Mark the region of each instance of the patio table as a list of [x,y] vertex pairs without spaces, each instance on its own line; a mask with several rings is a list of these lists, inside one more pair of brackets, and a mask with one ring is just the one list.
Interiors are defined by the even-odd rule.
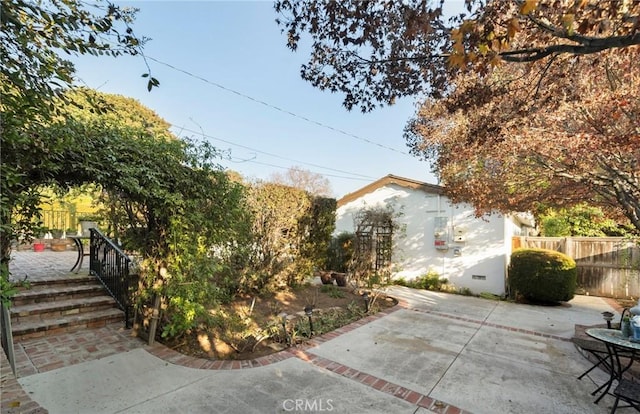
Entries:
[[83,257],[90,254],[84,252],[84,245],[83,240],[88,240],[91,238],[88,236],[68,236],[68,238],[72,239],[77,249],[78,254],[77,259],[74,265],[69,272],[73,272],[75,269],[75,273],[78,273],[82,266],[83,261]]
[[[621,331],[613,329],[599,328],[592,328],[585,331],[587,335],[603,342],[607,349],[609,356],[610,377],[608,381],[595,390],[591,395],[595,395],[602,390],[601,394],[595,401],[596,405],[601,400],[604,395],[608,393],[615,380],[620,382],[624,374],[632,365],[636,359],[640,357],[640,342],[623,337]],[[630,359],[628,363],[624,364],[620,361],[622,357]]]

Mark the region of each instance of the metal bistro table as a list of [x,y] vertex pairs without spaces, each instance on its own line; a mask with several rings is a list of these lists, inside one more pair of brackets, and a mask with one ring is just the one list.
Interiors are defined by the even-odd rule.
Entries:
[[[591,394],[595,395],[604,389],[602,393],[595,401],[596,405],[600,401],[603,396],[608,393],[615,381],[620,381],[623,375],[632,365],[635,359],[640,358],[640,342],[633,342],[628,338],[624,338],[619,330],[602,328],[592,328],[585,331],[587,335],[601,341],[605,344],[609,355],[610,369],[610,379]],[[620,358],[629,358],[629,361],[623,365]]]
[[73,272],[75,269],[75,273],[78,273],[82,266],[84,256],[88,256],[90,254],[89,252],[85,253],[84,250],[84,245],[83,240],[90,240],[90,236],[68,236],[68,238],[72,239],[77,249],[78,254],[77,259],[74,265],[69,272]]

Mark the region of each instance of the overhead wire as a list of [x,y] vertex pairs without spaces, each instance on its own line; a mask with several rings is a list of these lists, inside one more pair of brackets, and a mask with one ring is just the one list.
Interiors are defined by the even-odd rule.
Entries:
[[218,88],[254,102],[291,116],[330,130],[349,137],[355,139],[359,140],[378,147],[408,156],[413,157],[408,152],[402,151],[359,136],[343,130],[318,121],[282,108],[233,89],[227,87],[223,85],[183,69],[177,67],[173,65],[150,56],[146,55],[145,57],[150,60],[184,74],[188,76],[206,83]]
[[[372,179],[368,178],[362,178],[350,176],[343,176],[332,174],[323,173],[322,175],[328,177],[338,178],[345,179],[356,180],[368,182]],[[256,161],[252,159],[244,160],[240,162],[249,162],[257,164],[286,170],[290,170],[290,167],[286,167],[273,164]],[[234,163],[236,161],[230,160]]]
[[[240,144],[204,133],[204,131],[196,131],[186,127],[173,124],[170,125],[181,130],[200,135],[204,138],[210,139],[222,142],[272,157],[305,165],[330,171],[338,172],[344,174],[348,174],[351,176],[359,176],[361,180],[374,180],[377,178],[369,176],[338,169],[317,164],[302,161],[282,156]],[[262,163],[262,164],[280,168],[288,168],[279,166]],[[260,164],[260,162],[251,160],[244,160],[246,161]],[[333,176],[337,178],[346,178],[348,177]]]

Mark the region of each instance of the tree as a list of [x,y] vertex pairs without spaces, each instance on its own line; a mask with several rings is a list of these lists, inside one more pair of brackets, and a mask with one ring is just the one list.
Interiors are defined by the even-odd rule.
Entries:
[[[140,54],[146,39],[135,36],[132,27],[137,9],[127,7],[123,8],[101,0],[87,2],[76,0],[43,1],[23,0],[1,0],[1,20],[3,29],[0,37],[3,47],[0,51],[0,71],[2,79],[0,86],[5,107],[15,107],[17,101],[40,102],[47,102],[49,97],[60,96],[64,89],[73,84],[74,66],[62,57],[60,53],[71,55],[91,54],[117,57],[126,54],[135,55]],[[158,81],[152,78],[148,86],[158,86]]]
[[[624,216],[640,230],[640,110],[640,48],[632,47],[622,51],[606,51],[599,55],[557,57],[543,69],[546,73],[544,79],[524,66],[502,66],[494,68],[484,77],[459,76],[447,97],[438,101],[429,100],[421,108],[416,119],[408,127],[407,138],[413,153],[434,162],[433,166],[454,201],[466,201],[474,204],[478,213],[535,210],[539,203],[558,208],[579,204],[587,200],[593,205],[603,207],[609,217]],[[566,70],[569,66],[578,76],[568,76]]]
[[331,196],[332,192],[330,183],[328,179],[320,174],[315,173],[298,167],[292,167],[283,174],[277,173],[273,173],[270,178],[270,181],[279,184],[289,186],[306,191],[310,194],[317,196],[323,196],[327,197]]
[[538,62],[545,64],[556,56],[596,54],[612,48],[622,48],[640,44],[640,1],[501,0],[465,0],[466,8],[448,20],[445,14],[444,0],[378,1],[276,0],[277,22],[287,37],[287,47],[296,51],[307,34],[311,40],[311,53],[308,63],[301,66],[301,77],[320,89],[345,93],[344,106],[350,110],[355,107],[366,112],[381,104],[391,105],[399,97],[426,94],[436,98],[444,97],[457,73],[468,71],[483,75],[491,68],[503,62]]
[[[61,53],[80,55],[85,54],[119,56],[124,54],[139,55],[146,40],[134,36],[132,26],[137,10],[130,8],[122,8],[99,0],[91,3],[77,0],[63,0],[57,1],[1,0],[0,20],[2,24],[0,56],[0,112],[0,134],[2,138],[0,148],[0,188],[2,192],[0,207],[0,264],[2,275],[6,276],[11,239],[20,236],[28,238],[33,235],[34,221],[38,214],[37,208],[40,198],[38,186],[55,183],[55,177],[65,165],[64,146],[73,141],[69,136],[73,131],[54,130],[49,128],[60,106],[58,99],[64,99],[66,89],[72,86],[74,70],[72,63],[62,57]],[[159,85],[155,78],[149,78],[149,88]]]
[[617,224],[614,220],[607,218],[601,208],[589,206],[585,203],[568,208],[556,209],[548,209],[539,215],[539,222],[542,236],[551,237],[581,236],[587,237],[628,236],[632,234],[628,225],[622,224]]

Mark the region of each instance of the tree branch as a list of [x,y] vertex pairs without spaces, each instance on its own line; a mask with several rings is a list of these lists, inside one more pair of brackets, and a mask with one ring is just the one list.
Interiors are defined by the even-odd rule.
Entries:
[[[541,48],[530,48],[507,51],[499,53],[500,58],[508,62],[531,62],[539,60],[552,54],[571,54],[580,55],[597,53],[607,49],[626,47],[636,45],[640,45],[640,32],[632,35],[602,38],[589,38],[580,36],[582,45],[571,45],[567,44],[553,45]],[[574,40],[574,39],[567,37],[567,39]]]

